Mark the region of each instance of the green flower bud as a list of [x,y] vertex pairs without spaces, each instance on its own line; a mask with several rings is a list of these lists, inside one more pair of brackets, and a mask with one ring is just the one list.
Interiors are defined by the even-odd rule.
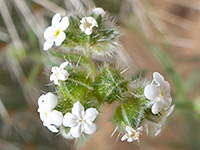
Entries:
[[144,114],[144,109],[138,98],[134,97],[131,97],[127,100],[123,100],[125,101],[118,106],[114,115],[114,122],[119,129],[124,130],[126,126],[131,126],[133,128],[138,128],[140,125],[142,118],[143,120]]
[[85,109],[92,107],[96,107],[99,106],[98,101],[94,93],[94,89],[92,85],[93,83],[92,79],[89,77],[88,73],[84,71],[80,71],[81,69],[79,68],[77,68],[70,72],[70,75],[67,81],[62,82],[60,86],[57,86],[57,91],[59,99],[56,109],[64,113],[69,112],[71,112],[71,110],[73,106],[74,103],[78,101],[83,105]]
[[116,100],[120,100],[120,98],[124,95],[122,94],[128,90],[128,81],[123,78],[118,70],[112,70],[107,67],[105,67],[100,74],[97,75],[95,79],[94,87],[96,94],[102,102],[112,103],[113,102]]

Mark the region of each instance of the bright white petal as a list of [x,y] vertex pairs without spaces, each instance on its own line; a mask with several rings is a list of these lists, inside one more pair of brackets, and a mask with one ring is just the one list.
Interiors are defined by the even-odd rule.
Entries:
[[164,82],[164,77],[159,73],[158,72],[154,72],[153,75],[153,79],[158,85],[162,84],[163,80]]
[[164,101],[160,100],[156,102],[155,102],[152,107],[152,109],[151,109],[153,114],[156,114],[160,112],[160,111],[163,107],[163,102]]
[[60,46],[64,40],[65,40],[66,36],[64,32],[60,32],[60,33],[54,41],[55,41],[56,46]]
[[105,12],[102,8],[98,7],[96,8],[94,8],[92,12],[93,13],[97,16],[101,15],[104,16],[105,14]]
[[62,63],[59,68],[62,69],[63,69],[70,63],[67,61],[63,63]]
[[57,97],[52,93],[48,92],[46,95],[42,96],[38,99],[39,108],[43,109],[47,111],[52,110],[57,104]]
[[58,82],[58,78],[56,78],[52,81],[54,81],[54,84],[59,86],[62,85]]
[[53,66],[51,70],[51,72],[56,73],[60,70],[59,69],[57,66]]
[[133,130],[133,128],[129,126],[125,126],[127,127],[125,128],[128,135],[130,136],[136,132],[134,128]]
[[134,139],[130,137],[127,139],[127,142],[133,142]]
[[72,114],[76,116],[77,118],[82,119],[83,119],[84,113],[84,108],[79,101],[77,102],[73,105],[72,112]]
[[51,82],[57,79],[57,76],[55,74],[51,74],[50,76],[50,80]]
[[47,127],[50,131],[56,133],[60,131],[53,125],[50,125],[50,123]]
[[160,91],[158,86],[153,84],[149,84],[145,87],[144,92],[144,94],[146,98],[150,100],[154,100],[160,95]]
[[52,41],[54,39],[55,33],[55,28],[50,26],[51,27],[46,28],[44,32],[44,37],[46,41]]
[[40,117],[41,121],[46,122],[47,118],[47,113],[42,110],[40,112]]
[[126,134],[124,134],[121,139],[121,141],[124,141],[128,139],[128,135]]
[[78,27],[80,28],[83,33],[85,29],[84,30],[84,25],[82,24]]
[[59,74],[58,79],[64,81],[68,79],[69,75],[69,74],[66,70],[62,70]]
[[73,127],[77,126],[79,122],[77,121],[79,121],[77,117],[70,113],[66,113],[64,116],[63,121],[63,125],[66,127]]
[[98,112],[95,108],[90,108],[88,109],[87,109],[85,113],[84,120],[86,120],[88,122],[92,123],[96,118],[99,113]]
[[58,25],[61,19],[61,15],[57,13],[57,14],[54,15],[52,19],[52,26],[54,26]]
[[92,133],[96,132],[97,128],[96,124],[92,123],[83,123],[83,132],[85,132],[87,134],[94,134]]
[[82,125],[80,124],[76,125],[78,126],[71,127],[70,132],[71,135],[76,138],[79,138],[82,133]]
[[85,34],[88,35],[92,34],[92,29],[88,28],[85,29]]
[[58,101],[57,98],[53,93],[49,92],[45,95],[45,97],[44,104],[46,109],[44,110],[52,110],[52,109],[56,107],[54,106],[56,106]]
[[43,50],[47,51],[45,50],[47,50],[51,48],[52,47],[54,42],[52,41],[47,41],[44,43]]
[[48,117],[50,124],[56,125],[58,127],[62,125],[63,119],[63,114],[60,112],[56,110],[54,110],[48,114],[49,119]]
[[63,31],[67,29],[69,26],[69,21],[68,17],[63,17],[59,25],[61,30]]

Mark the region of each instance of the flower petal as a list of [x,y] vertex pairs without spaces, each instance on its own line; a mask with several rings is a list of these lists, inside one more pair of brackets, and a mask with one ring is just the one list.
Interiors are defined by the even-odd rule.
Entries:
[[48,114],[49,123],[57,126],[58,127],[62,125],[63,119],[63,114],[60,112],[56,110],[54,110]]
[[66,113],[64,116],[63,121],[63,125],[66,127],[74,127],[78,125],[78,118],[72,114],[70,113]]
[[127,126],[126,125],[125,129],[128,135],[130,136],[137,131],[134,130],[136,129],[131,128],[133,127]]
[[47,127],[50,131],[56,133],[60,131],[53,125],[49,124],[48,126],[47,124]]
[[156,85],[152,84],[148,84],[145,88],[144,90],[144,94],[147,99],[151,100],[155,100],[160,94],[159,87]]
[[164,102],[163,109],[166,110],[170,107],[172,100],[171,96],[169,95],[165,98]]
[[43,109],[47,111],[52,110],[57,104],[57,97],[52,93],[48,92],[46,95],[42,96],[38,99],[39,108]]
[[56,46],[60,46],[64,40],[65,40],[66,36],[64,32],[60,32],[60,33],[54,41],[55,41]]
[[44,43],[43,50],[47,51],[45,50],[47,50],[51,48],[52,47],[54,42],[52,41],[47,41]]
[[124,134],[121,139],[121,141],[124,141],[128,139],[128,135],[126,134]]
[[79,138],[82,133],[82,125],[80,124],[76,125],[78,126],[71,127],[70,132],[71,135],[76,138]]
[[88,28],[85,29],[85,34],[88,35],[92,34],[92,29]]
[[98,7],[96,9],[95,7],[92,11],[93,14],[94,12],[94,15],[99,16],[99,15],[104,16],[105,14],[105,12],[102,8]]
[[87,134],[94,134],[92,133],[96,132],[97,128],[96,124],[92,123],[90,123],[84,122],[83,125],[83,132],[85,132]]
[[67,16],[65,17],[63,17],[59,25],[61,30],[63,31],[67,29],[69,26],[69,20]]
[[87,109],[85,113],[84,120],[86,120],[88,122],[92,123],[96,118],[99,113],[98,112],[96,108],[90,108],[88,109]]
[[160,73],[156,72],[154,72],[153,75],[153,81],[154,81],[159,85],[163,83],[164,79],[164,78]]
[[64,81],[68,79],[69,75],[68,71],[64,70],[62,70],[59,74],[58,79]]
[[63,69],[70,63],[67,61],[65,62],[63,62],[60,66],[60,67],[58,68]]
[[54,26],[58,25],[61,19],[61,15],[58,13],[54,15],[52,19],[52,26]]
[[74,104],[72,110],[72,114],[74,115],[79,119],[83,119],[84,113],[84,108],[79,101],[75,103]]
[[55,33],[55,28],[51,26],[47,28],[46,28],[44,32],[44,37],[46,41],[52,41],[54,39]]
[[157,114],[159,111],[160,113],[160,111],[163,107],[163,102],[164,101],[160,100],[156,102],[155,102],[152,107],[151,109],[153,114]]
[[127,140],[127,142],[133,142],[134,139],[131,137],[130,136]]

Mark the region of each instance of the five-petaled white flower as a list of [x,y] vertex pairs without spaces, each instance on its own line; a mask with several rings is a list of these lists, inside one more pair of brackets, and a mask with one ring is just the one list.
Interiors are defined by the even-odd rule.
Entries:
[[68,27],[69,25],[69,20],[67,16],[62,18],[62,19],[61,21],[61,16],[60,14],[56,14],[52,19],[52,25],[45,30],[44,33],[44,37],[46,41],[44,44],[44,45],[43,49],[46,50],[50,49],[53,45],[55,41],[56,46],[60,46],[64,40],[65,40],[66,36],[64,32]]
[[65,62],[63,63],[58,67],[59,66],[53,66],[51,70],[52,73],[50,77],[50,81],[53,82],[55,83],[53,84],[60,85],[59,81],[58,83],[58,80],[65,81],[67,80],[70,74],[69,74],[67,70],[63,69],[69,64],[69,62]]
[[57,99],[55,95],[49,92],[45,95],[41,95],[38,100],[38,107],[39,105],[38,111],[40,114],[40,118],[43,122],[43,125],[47,127],[50,131],[54,132],[58,132],[58,129],[56,129],[62,125],[63,117],[62,113],[56,110],[52,110],[56,107],[57,103]]
[[127,142],[134,142],[132,141],[137,140],[139,143],[139,137],[143,129],[143,127],[142,126],[136,129],[136,130],[129,126],[127,126],[125,127],[126,133],[122,136],[121,141],[123,141],[127,140]]
[[159,113],[162,109],[166,110],[170,107],[172,99],[170,93],[170,85],[166,80],[165,82],[164,77],[157,72],[154,72],[153,75],[153,79],[152,83],[147,85],[144,90],[144,94],[146,98],[153,101],[153,105],[151,109],[153,114],[155,114]]
[[157,126],[157,132],[156,130],[155,136],[159,135],[161,131],[162,127],[166,121],[169,116],[170,116],[173,111],[175,107],[175,104],[173,105],[165,112],[164,116],[162,116],[162,120],[160,122]]
[[75,138],[79,138],[83,132],[87,134],[94,134],[92,133],[96,132],[97,128],[96,124],[93,123],[93,122],[96,118],[98,114],[98,111],[94,108],[90,108],[85,111],[84,112],[84,108],[79,101],[74,104],[72,109],[72,113],[67,113],[64,115],[63,124],[66,127],[70,127],[70,134]]
[[85,32],[86,36],[87,35],[93,34],[92,33],[94,27],[98,27],[98,25],[95,19],[96,18],[90,17],[83,17],[80,22],[82,24],[79,26],[82,32]]
[[103,17],[105,14],[105,12],[102,8],[98,7],[96,9],[95,7],[92,11],[92,13],[96,16],[102,15],[101,16]]

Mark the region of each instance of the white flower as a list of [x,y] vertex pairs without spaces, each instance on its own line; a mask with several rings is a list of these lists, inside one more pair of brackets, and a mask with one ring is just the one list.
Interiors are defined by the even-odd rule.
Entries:
[[161,131],[162,127],[166,121],[169,116],[170,116],[173,111],[175,107],[175,104],[171,106],[165,113],[161,121],[157,126],[157,130],[155,134],[155,136],[159,135]]
[[98,114],[98,111],[94,108],[90,108],[85,111],[84,112],[84,108],[79,101],[74,104],[72,109],[72,113],[67,113],[64,115],[63,124],[66,127],[71,127],[70,132],[71,135],[75,138],[79,138],[83,132],[87,134],[94,134],[92,133],[96,132],[97,128],[96,124],[93,123],[93,122],[96,118]]
[[102,8],[98,7],[96,9],[95,7],[92,11],[92,13],[96,16],[102,15],[101,16],[103,17],[105,14],[105,12]]
[[134,142],[132,141],[137,140],[139,143],[139,137],[143,129],[143,127],[142,126],[136,129],[136,130],[129,126],[126,126],[125,129],[127,133],[126,133],[122,136],[121,141],[123,141],[127,140],[127,142]]
[[57,102],[57,97],[52,93],[48,92],[47,94],[44,94],[39,97],[38,102],[38,107],[39,105],[38,112],[40,112],[42,110],[48,111],[52,111],[56,106],[58,101]]
[[168,82],[164,80],[163,76],[156,72],[154,72],[153,75],[153,79],[152,83],[147,85],[144,90],[144,94],[146,98],[153,101],[153,104],[152,109],[151,109],[153,114],[157,114],[159,112],[163,109],[166,110],[170,107],[172,99],[170,93],[170,86]]
[[93,28],[94,27],[98,27],[98,25],[96,21],[93,17],[83,17],[80,22],[82,24],[79,26],[82,32],[85,32],[86,35],[88,35],[92,34]]
[[64,69],[69,63],[70,62],[65,62],[63,63],[59,66],[60,67],[54,66],[52,67],[51,71],[52,73],[50,77],[50,81],[53,82],[55,83],[53,84],[60,85],[59,81],[58,83],[58,80],[65,81],[67,80],[70,74]]
[[52,19],[52,25],[45,30],[44,33],[44,37],[46,41],[44,44],[44,45],[43,49],[46,50],[50,49],[53,45],[55,41],[56,46],[60,46],[64,40],[65,40],[66,36],[64,32],[68,27],[69,25],[69,20],[67,16],[62,18],[62,19],[61,21],[61,16],[60,14],[56,14]]
[[47,127],[50,131],[54,132],[58,132],[58,129],[56,129],[62,125],[63,117],[62,113],[56,110],[52,110],[56,107],[57,103],[57,99],[55,95],[49,92],[45,95],[41,95],[38,100],[38,107],[39,105],[38,111],[40,114],[40,118],[43,122],[43,125]]

